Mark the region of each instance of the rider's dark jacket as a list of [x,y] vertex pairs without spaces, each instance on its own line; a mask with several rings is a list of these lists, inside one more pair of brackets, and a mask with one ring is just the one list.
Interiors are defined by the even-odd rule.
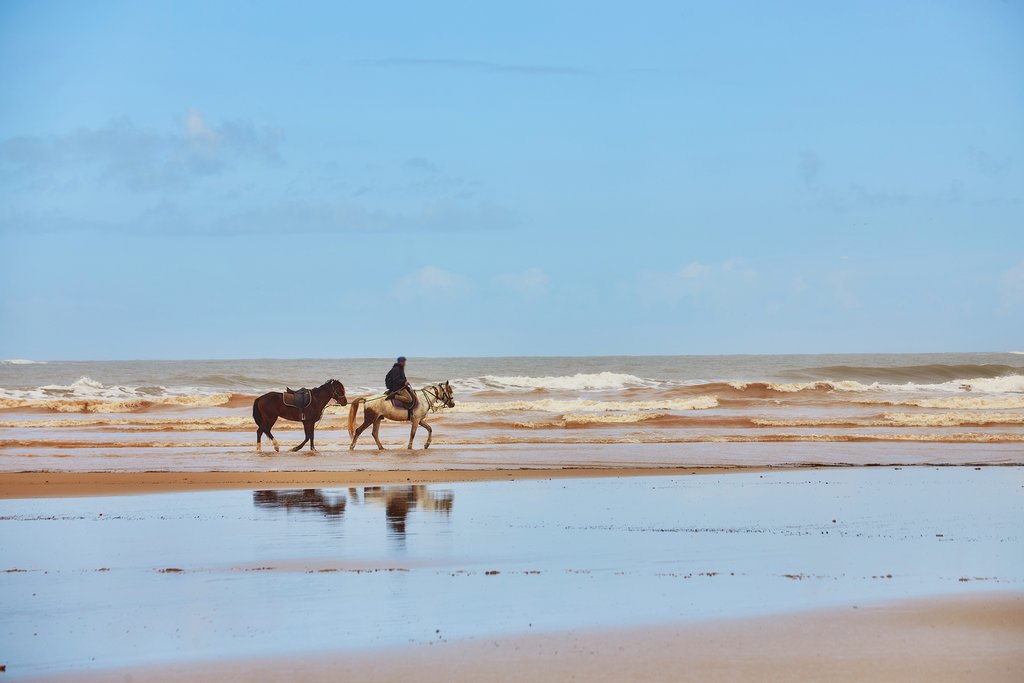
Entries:
[[386,376],[385,382],[388,392],[394,392],[405,388],[407,381],[403,367],[396,362]]

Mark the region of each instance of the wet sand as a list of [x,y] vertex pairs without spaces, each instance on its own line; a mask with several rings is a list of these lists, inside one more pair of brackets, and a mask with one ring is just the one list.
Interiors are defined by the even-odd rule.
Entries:
[[607,468],[661,468],[884,465],[909,466],[1024,465],[1024,447],[1016,443],[986,443],[952,444],[912,442],[868,443],[769,443],[701,442],[694,443],[519,443],[457,446],[438,444],[428,449],[407,450],[391,447],[384,452],[368,446],[351,451],[335,443],[320,442],[320,454],[264,451],[258,454],[252,447],[209,447],[189,445],[158,447],[85,448],[68,451],[46,448],[15,448],[5,451],[0,441],[0,472],[40,472],[63,471],[88,472],[231,472],[310,471],[339,472],[434,471]]
[[519,480],[610,477],[671,476],[736,473],[751,473],[795,468],[741,467],[711,467],[593,468],[580,467],[576,468],[492,469],[453,470],[317,471],[272,472],[266,471],[238,472],[0,472],[0,499],[128,495],[194,491],[252,489],[318,488],[462,482],[513,481]]
[[2,662],[9,680],[46,676],[74,680],[235,680],[538,680],[542,679],[759,680],[1011,680],[1021,672],[1024,586],[1024,467],[842,468],[705,472],[703,476],[606,476],[478,481],[312,487],[325,473],[255,473],[299,479],[298,487],[72,498],[28,498],[0,501],[0,602],[4,609]]
[[450,681],[629,680],[660,681],[787,681],[799,680],[925,682],[937,681],[1010,682],[1024,681],[1024,594],[993,594],[861,605],[790,615],[653,628],[563,632],[540,635],[505,636],[458,642],[439,641],[427,645],[365,653],[294,658],[264,659],[161,667],[141,667],[53,678],[49,680],[94,683],[109,681],[269,681],[292,680],[314,683],[342,680],[383,681],[413,680],[425,683]]

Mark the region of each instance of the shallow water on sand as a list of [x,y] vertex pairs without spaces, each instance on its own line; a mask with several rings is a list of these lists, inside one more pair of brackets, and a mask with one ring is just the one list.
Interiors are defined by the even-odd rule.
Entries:
[[1021,590],[1024,583],[1024,467],[859,469],[670,477],[552,480],[325,490],[235,491],[92,498],[0,501],[2,658],[8,677],[137,663],[277,655],[389,646],[545,630],[609,628],[772,613],[977,590]]

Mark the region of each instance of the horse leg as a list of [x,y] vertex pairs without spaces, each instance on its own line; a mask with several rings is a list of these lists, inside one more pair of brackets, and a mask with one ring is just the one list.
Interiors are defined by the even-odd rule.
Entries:
[[304,426],[308,435],[310,445],[310,449],[312,453],[317,453],[314,442],[315,422],[310,422],[307,426],[304,422]]
[[273,447],[274,445],[275,452],[280,452],[280,446],[278,440],[272,434],[271,430],[277,419],[275,416],[270,419],[266,420],[266,424],[262,427],[263,431],[272,441]]
[[380,425],[383,419],[383,415],[375,418],[375,420],[373,424],[372,435],[377,445],[379,450],[385,450],[379,438],[379,433]]
[[305,422],[303,422],[304,430],[304,438],[302,442],[297,446],[291,449],[292,452],[296,452],[302,449],[303,447],[311,438],[309,425]]
[[432,429],[425,419],[421,419],[419,423],[422,426],[427,430],[428,434],[427,440],[424,445],[424,450],[428,449],[431,443],[432,437]]
[[253,404],[253,419],[257,426],[256,435],[256,452],[261,453],[261,440],[263,432],[261,421],[261,412],[259,409],[259,399],[256,399]]
[[418,427],[420,422],[419,418],[413,417],[411,421],[411,425],[410,438],[407,447],[408,450],[412,450],[414,438]]
[[350,450],[354,450],[357,441],[359,437],[373,422],[373,412],[367,411],[364,406],[364,422],[354,431],[351,443],[350,444]]

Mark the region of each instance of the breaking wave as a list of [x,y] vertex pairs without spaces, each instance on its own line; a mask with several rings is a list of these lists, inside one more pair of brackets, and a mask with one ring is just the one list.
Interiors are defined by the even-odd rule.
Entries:
[[957,396],[953,397],[896,399],[867,399],[854,401],[858,403],[881,405],[904,406],[951,410],[1003,410],[1024,409],[1024,396],[1016,397],[990,397],[968,396]]
[[0,389],[0,409],[20,409],[51,412],[72,413],[104,412],[117,413],[137,412],[153,407],[210,407],[230,404],[237,396],[231,393],[205,391],[190,387],[171,389],[161,386],[149,386],[133,387],[118,385],[107,386],[88,377],[82,377],[68,385],[47,385],[28,390]]
[[533,377],[529,376],[501,376],[487,375],[481,377],[455,380],[456,386],[471,391],[531,391],[535,390],[582,391],[615,390],[636,387],[649,387],[659,385],[658,381],[645,379],[633,375],[606,371],[598,373],[579,373],[574,375]]
[[0,360],[0,365],[27,365],[46,364],[46,361],[37,361],[25,359],[8,359],[4,360]]
[[966,378],[991,378],[1024,374],[1024,366],[1014,366],[1002,364],[929,364],[925,365],[891,366],[885,367],[836,365],[810,368],[786,372],[785,375],[800,379],[843,380],[853,380],[865,383],[902,384],[910,383],[921,384],[934,384]]
[[543,399],[530,401],[482,402],[461,402],[447,412],[458,413],[542,412],[556,413],[635,411],[677,411],[710,409],[718,406],[718,401],[713,395],[692,398],[642,401],[604,401],[580,399],[571,400]]
[[[939,383],[925,384],[908,382],[903,384],[875,382],[867,384],[854,380],[839,380],[808,382],[778,383],[756,382],[728,382],[725,386],[742,393],[761,394],[790,394],[804,392],[868,392],[891,393],[926,393],[930,392],[949,393],[979,392],[989,394],[1024,393],[1024,375],[1007,375],[1003,376],[966,378]],[[718,389],[716,385],[697,385],[702,388],[706,387]]]

